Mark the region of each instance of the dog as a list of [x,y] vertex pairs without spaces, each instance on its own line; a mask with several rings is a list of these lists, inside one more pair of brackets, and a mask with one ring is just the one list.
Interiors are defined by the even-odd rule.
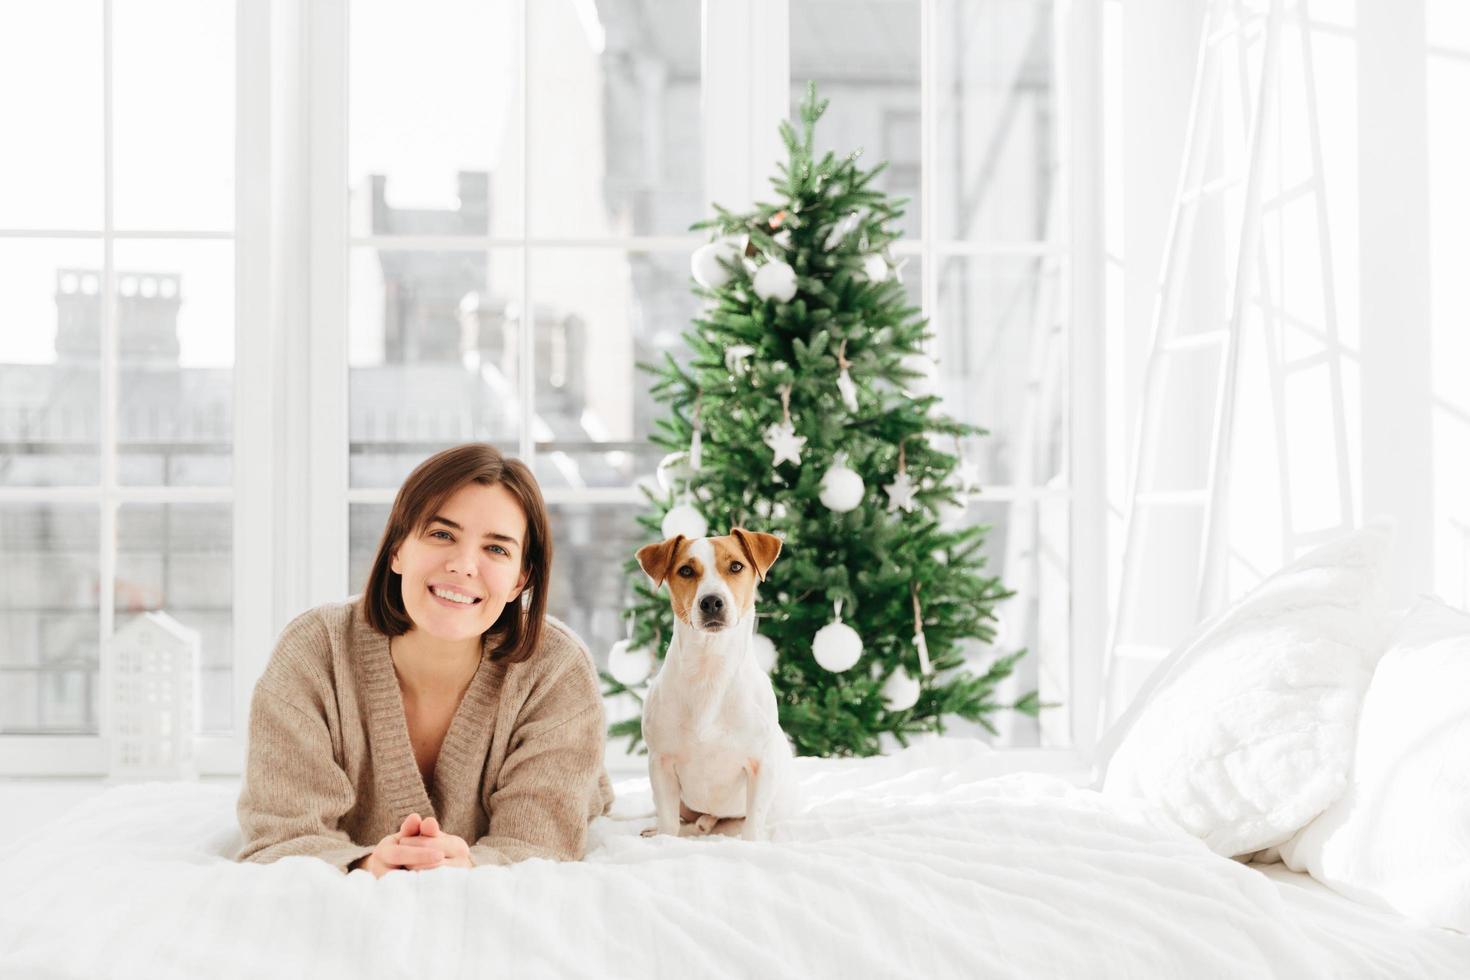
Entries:
[[642,733],[647,746],[656,825],[642,833],[681,835],[681,822],[691,827],[683,835],[737,832],[745,841],[769,840],[770,825],[794,813],[799,801],[791,745],[779,724],[775,692],[752,652],[756,589],[780,553],[782,542],[776,536],[735,527],[729,535],[691,539],[679,536],[639,549],[637,560],[656,588],[667,581],[676,625],[662,666],[650,686],[643,708]]

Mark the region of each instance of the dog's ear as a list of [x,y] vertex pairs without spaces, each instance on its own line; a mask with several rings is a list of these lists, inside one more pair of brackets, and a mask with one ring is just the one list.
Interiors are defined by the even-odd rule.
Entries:
[[636,552],[636,557],[645,574],[651,579],[655,590],[668,579],[673,569],[673,563],[685,538],[681,534],[659,543],[645,546]]
[[782,547],[781,539],[769,533],[751,531],[738,527],[733,527],[730,534],[736,538],[751,564],[756,570],[758,581],[765,581],[767,571],[778,557]]

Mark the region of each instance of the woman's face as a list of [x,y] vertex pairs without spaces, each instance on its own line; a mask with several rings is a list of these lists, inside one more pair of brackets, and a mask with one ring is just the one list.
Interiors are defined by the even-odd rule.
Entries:
[[522,544],[526,535],[526,518],[517,500],[504,486],[470,483],[453,494],[420,530],[406,537],[392,557],[391,569],[402,577],[403,604],[415,628],[447,642],[477,638],[493,625],[507,604],[517,600],[530,573],[523,565]]

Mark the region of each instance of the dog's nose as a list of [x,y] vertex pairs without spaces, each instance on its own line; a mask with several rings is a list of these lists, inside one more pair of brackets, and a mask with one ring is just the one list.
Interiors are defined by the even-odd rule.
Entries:
[[724,604],[723,599],[717,595],[710,594],[703,597],[699,602],[699,607],[703,613],[709,616],[719,615],[722,612]]

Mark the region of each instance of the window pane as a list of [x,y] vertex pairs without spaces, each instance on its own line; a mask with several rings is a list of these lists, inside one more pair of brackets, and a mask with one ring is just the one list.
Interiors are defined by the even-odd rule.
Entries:
[[5,151],[0,153],[0,228],[100,230],[103,222],[103,154],[102,5],[100,0],[57,0],[45,3],[8,3],[0,6],[0,93],[0,132],[5,134]]
[[890,166],[872,185],[875,190],[910,199],[898,228],[909,238],[920,235],[919,204],[920,172],[920,0],[790,0],[791,118],[799,126],[799,104],[805,97],[808,81],[816,81],[819,97],[832,100],[816,130],[817,157],[830,150],[843,156],[861,148],[860,166],[867,170],[886,160]]
[[96,505],[0,504],[0,733],[96,733],[98,729],[99,519]]
[[100,295],[102,248],[97,242],[58,240],[0,240],[0,485],[89,485],[99,481],[99,409]]
[[567,505],[549,506],[554,547],[553,575],[549,598],[549,612],[570,626],[587,644],[598,667],[605,667],[610,646],[627,635],[626,625],[618,615],[631,598],[630,581],[623,567],[638,549],[652,540],[635,519],[646,510],[640,505]]
[[1035,499],[1010,502],[972,500],[964,524],[989,526],[982,553],[986,558],[986,574],[995,574],[1014,595],[996,606],[995,638],[991,644],[967,643],[963,652],[973,671],[983,674],[997,657],[1025,650],[1011,677],[996,689],[995,701],[1009,704],[1028,691],[1038,690],[1042,701],[1063,704],[1063,708],[1044,711],[1038,720],[1013,711],[1000,711],[990,719],[1001,731],[998,737],[989,736],[978,726],[960,729],[1007,746],[1070,746],[1070,596],[1069,501],[1065,494]]
[[234,225],[235,1],[224,0],[113,0],[113,69],[114,221],[119,228],[230,230]]
[[1045,240],[1056,191],[1056,131],[1053,60],[1053,4],[1047,0],[940,0],[937,11],[935,72],[937,158],[935,162],[937,236],[943,240]]
[[512,455],[518,450],[521,409],[518,376],[522,275],[520,250],[437,252],[359,248],[352,252],[349,375],[350,480],[354,487],[397,487],[416,464],[438,450],[470,440],[490,441]]
[[989,430],[990,434],[965,440],[965,460],[978,466],[981,483],[1041,487],[1061,475],[1065,455],[1066,333],[1060,318],[1066,312],[1060,294],[1061,279],[1055,261],[1046,259],[1003,259],[954,257],[942,260],[938,291],[938,308],[932,321],[946,413]]
[[529,5],[531,234],[541,237],[604,237],[652,234],[681,234],[704,215],[700,101],[701,5],[683,0],[645,0],[639,3],[594,4],[580,0],[540,0]]
[[522,45],[517,4],[509,0],[427,0],[415,4],[409,17],[402,4],[378,0],[355,0],[350,14],[349,172],[353,234],[519,235],[522,228],[521,98],[520,67]]
[[224,241],[119,241],[115,246],[119,343],[118,422],[120,483],[132,485],[229,485],[232,481],[234,324],[234,244]]
[[119,507],[117,525],[118,546],[115,595],[115,629],[121,629],[142,612],[161,610],[200,634],[200,683],[196,719],[201,731],[230,731],[233,725],[232,657],[233,647],[233,535],[231,506],[214,504],[125,505]]
[[536,319],[536,472],[545,487],[625,486],[652,474],[664,451],[648,442],[653,419],[667,413],[650,395],[652,376],[636,368],[637,363],[661,363],[666,350],[682,361],[689,357],[682,336],[697,313],[700,301],[690,290],[688,252],[640,253],[606,249],[538,249],[532,253],[530,272]]
[[390,513],[391,507],[387,504],[350,504],[349,509],[349,566],[348,570],[349,590],[351,595],[359,595],[365,587],[368,575]]

